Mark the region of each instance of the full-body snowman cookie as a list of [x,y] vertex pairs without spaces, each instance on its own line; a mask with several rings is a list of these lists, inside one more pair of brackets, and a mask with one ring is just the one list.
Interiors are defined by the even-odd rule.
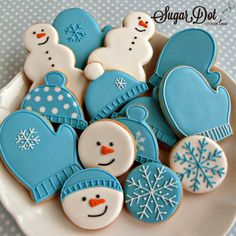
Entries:
[[83,99],[87,86],[87,82],[83,75],[83,72],[79,69],[75,68],[75,57],[72,51],[64,45],[58,44],[58,35],[55,29],[51,25],[47,24],[35,24],[27,29],[24,35],[24,43],[26,48],[30,53],[27,58],[24,65],[24,70],[27,76],[33,83],[31,89],[35,88],[44,83],[44,77],[48,72],[55,71],[59,71],[64,73],[67,79],[67,83],[66,87],[73,92],[77,99],[79,103],[83,103]]
[[105,39],[105,43],[106,47],[99,48],[91,53],[88,59],[88,64],[85,69],[85,74],[88,79],[95,79],[103,73],[102,68],[105,70],[119,70],[127,73],[132,76],[139,81],[146,81],[146,76],[142,66],[150,61],[153,53],[153,51],[149,40],[153,35],[155,31],[155,25],[152,19],[147,14],[140,12],[131,12],[124,20],[124,27],[110,30],[107,34]]

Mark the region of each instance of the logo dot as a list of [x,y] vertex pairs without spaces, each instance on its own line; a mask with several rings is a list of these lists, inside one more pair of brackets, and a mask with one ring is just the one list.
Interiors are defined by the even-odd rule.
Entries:
[[70,105],[69,107],[69,104],[64,104],[64,106],[63,106],[65,110],[69,109]]
[[63,98],[63,95],[59,95],[58,98],[58,100],[61,100],[59,101],[63,100],[64,96]]
[[55,92],[60,92],[61,90],[61,88],[59,87],[55,87]]
[[46,110],[46,108],[42,106],[43,107],[40,107],[39,111],[41,112],[45,112]]
[[72,113],[71,117],[73,118],[77,118],[78,114],[77,116],[77,113]]
[[41,100],[40,96],[36,96],[35,99],[36,102],[39,102]]
[[54,100],[53,99],[53,98],[50,94],[48,97],[47,95],[47,100],[50,101]]
[[26,100],[30,100],[31,99],[31,95],[27,95],[26,98]]
[[58,109],[57,108],[53,108],[52,111],[53,114],[57,114],[58,113]]
[[50,91],[49,90],[49,87],[45,87],[44,90],[46,92]]
[[25,108],[27,109],[25,110],[32,111],[32,107],[29,106]]

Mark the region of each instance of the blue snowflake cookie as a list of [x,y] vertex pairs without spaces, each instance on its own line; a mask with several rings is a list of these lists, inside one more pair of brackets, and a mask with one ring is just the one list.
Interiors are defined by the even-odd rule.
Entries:
[[182,183],[184,189],[190,192],[197,193],[202,193],[211,191],[218,187],[223,181],[226,175],[228,167],[226,157],[222,149],[216,142],[211,139],[201,136],[197,135],[195,136],[191,136],[181,140],[174,148],[171,153],[170,158],[170,166],[173,171],[178,175]]
[[159,86],[161,81],[165,76],[169,72],[176,67],[180,65],[190,66],[198,70],[207,80],[210,86],[215,89],[219,85],[221,81],[221,77],[220,73],[210,71],[216,57],[217,53],[217,47],[216,43],[214,39],[208,32],[201,29],[195,29],[186,29],[176,33],[168,40],[163,49],[160,55],[156,66],[156,70],[154,74],[149,81],[153,86]]
[[149,126],[146,122],[146,120],[149,114],[146,108],[142,106],[135,105],[132,105],[128,106],[125,112],[125,116],[117,118],[116,120],[124,124],[132,133],[135,139],[136,145],[136,161],[143,163],[154,161],[155,162],[159,162],[158,155],[159,157],[159,150],[157,141],[155,136],[153,132]]
[[105,26],[101,31],[95,19],[87,12],[82,9],[78,8],[70,8],[72,9],[67,9],[58,14],[54,20],[53,25],[57,31],[59,36],[59,43],[64,45],[70,48],[74,52],[76,59],[76,67],[82,69],[86,66],[87,61],[89,54],[97,48],[102,47],[104,43],[104,39],[107,33],[113,27],[109,26]]
[[42,202],[44,200],[56,195],[63,185],[67,178],[78,171],[80,171],[82,168],[77,159],[77,135],[73,128],[68,125],[61,125],[56,132],[54,130],[50,123],[43,117],[34,112],[21,110],[11,114],[5,119],[0,128],[0,149],[2,158],[6,166],[11,172],[26,188],[30,190],[31,195],[36,203]]
[[155,223],[164,221],[171,217],[175,213],[179,206],[181,201],[182,195],[182,186],[178,176],[167,167],[159,163],[151,162],[150,163],[146,163],[139,166],[129,173],[125,182],[124,193],[125,191],[125,200],[126,206],[131,215],[141,221],[149,223]]
[[30,111],[34,111],[42,115],[46,118],[53,123],[68,124],[75,128],[83,130],[87,127],[87,122],[84,118],[83,112],[81,108],[73,94],[65,87],[66,79],[63,73],[59,72],[49,72],[45,77],[45,85],[40,86],[33,90],[28,93],[24,99],[21,105],[21,109],[25,109]]

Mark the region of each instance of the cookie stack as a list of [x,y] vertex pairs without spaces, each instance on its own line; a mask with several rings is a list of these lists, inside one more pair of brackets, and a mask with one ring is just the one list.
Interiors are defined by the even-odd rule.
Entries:
[[[55,19],[52,25],[46,24],[35,24],[28,28],[24,35],[24,44],[29,53],[25,61],[24,72],[32,84],[30,90],[21,103],[21,109],[9,115],[2,123],[0,129],[0,148],[3,162],[16,179],[28,189],[35,203],[39,203],[60,194],[60,200],[66,216],[76,225],[85,229],[98,229],[107,226],[119,216],[124,204],[130,215],[141,221],[149,223],[158,223],[171,218],[181,205],[184,190],[194,194],[210,192],[222,184],[227,174],[227,159],[218,142],[233,134],[230,124],[230,97],[227,90],[221,86],[221,74],[211,71],[217,52],[216,43],[209,33],[200,29],[187,29],[175,34],[167,41],[158,58],[154,74],[149,79],[143,67],[153,58],[153,48],[149,39],[158,40],[155,35],[155,24],[151,17],[142,12],[132,12],[124,18],[122,27],[116,28],[105,26],[101,31],[96,21],[90,14],[78,7],[62,11]],[[159,147],[170,151],[168,167],[161,162]]]

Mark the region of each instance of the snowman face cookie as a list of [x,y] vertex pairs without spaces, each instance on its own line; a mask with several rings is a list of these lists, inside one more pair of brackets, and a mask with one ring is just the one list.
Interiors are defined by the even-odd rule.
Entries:
[[35,24],[33,25],[27,29],[24,35],[24,43],[27,50],[31,51],[35,48],[40,47],[47,45],[51,43],[57,43],[58,41],[58,35],[56,31],[51,25],[47,24]]
[[102,120],[94,123],[87,127],[80,137],[78,145],[79,158],[82,163],[86,168],[97,167],[101,168],[109,172],[115,176],[119,176],[125,173],[132,165],[135,159],[135,143],[132,135],[121,123],[110,120]]

